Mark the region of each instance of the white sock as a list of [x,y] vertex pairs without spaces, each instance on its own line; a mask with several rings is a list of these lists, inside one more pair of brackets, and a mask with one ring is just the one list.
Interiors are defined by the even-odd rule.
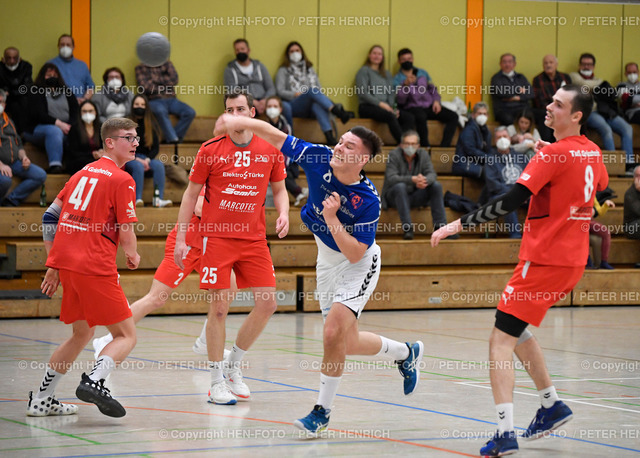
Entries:
[[102,352],[107,345],[113,341],[113,337],[111,333],[108,334],[102,337],[98,338],[99,344],[100,346],[101,344],[102,348],[100,351],[100,353]]
[[318,398],[317,404],[325,408],[329,412],[336,396],[341,377],[332,377],[321,373],[320,378],[321,383]]
[[223,372],[223,361],[209,361],[210,372],[211,378],[211,385],[224,381]]
[[513,408],[513,403],[503,403],[496,405],[496,411],[498,418],[498,430],[500,434],[506,431],[514,431]]
[[239,367],[243,357],[246,352],[246,351],[241,349],[235,344],[232,349],[230,354],[228,358],[229,365],[230,367],[234,367],[238,366]]
[[106,355],[101,355],[96,362],[94,367],[89,375],[89,378],[94,381],[98,381],[106,378],[112,371],[115,367],[115,362],[110,356]]
[[546,388],[538,391],[542,405],[543,407],[548,409],[553,406],[555,402],[559,400],[555,387],[553,385]]
[[199,337],[202,343],[206,343],[207,339],[206,338],[206,334],[207,320],[206,318],[203,327],[201,331],[200,337]]
[[382,344],[380,351],[376,355],[376,356],[389,358],[395,361],[403,361],[408,358],[410,353],[407,345],[403,343],[389,339],[383,336],[378,336],[381,338]]
[[59,373],[48,367],[46,371],[40,386],[38,392],[35,393],[35,398],[42,399],[53,395],[56,387],[59,382],[64,374]]

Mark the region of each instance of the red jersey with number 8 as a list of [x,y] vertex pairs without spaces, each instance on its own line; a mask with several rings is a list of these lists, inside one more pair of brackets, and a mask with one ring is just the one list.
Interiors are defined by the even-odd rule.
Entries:
[[570,266],[585,266],[588,257],[589,235],[589,225],[592,215],[595,192],[605,189],[608,184],[608,176],[599,147],[584,136],[572,136],[546,146],[533,157],[517,181],[533,192],[524,229],[519,258],[524,261],[545,265]]
[[190,181],[201,184],[206,184],[205,200],[203,208],[200,229],[201,235],[228,238],[257,240],[266,239],[266,228],[264,207],[268,182],[282,181],[287,177],[282,153],[264,140],[254,135],[248,145],[238,147],[227,135],[215,138],[203,144],[198,152],[190,174]]
[[71,177],[57,197],[63,202],[54,242],[46,263],[47,267],[68,270],[88,275],[110,275],[117,274],[116,257],[119,238],[119,225],[137,222],[135,207],[135,183],[129,174],[117,167],[114,161],[106,156],[86,166]]

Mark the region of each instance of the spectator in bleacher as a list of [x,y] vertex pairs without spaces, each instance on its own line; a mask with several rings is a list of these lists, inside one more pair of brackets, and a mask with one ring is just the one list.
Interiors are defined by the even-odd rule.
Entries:
[[456,145],[455,155],[453,159],[452,172],[455,175],[476,178],[481,178],[483,174],[483,167],[487,155],[490,151],[491,145],[491,133],[486,125],[488,118],[488,105],[483,102],[479,102],[474,105],[471,117],[461,132]]
[[[500,126],[495,129],[494,136],[496,140],[496,147],[487,158],[486,164],[484,168],[485,180],[485,188],[482,194],[481,204],[483,205],[495,198],[504,194],[512,188],[522,173],[529,161],[529,157],[525,154],[517,151],[511,146],[511,137],[506,126]],[[518,239],[522,238],[522,232],[518,220],[517,210],[504,216],[504,220],[506,228],[509,233],[509,238]]]
[[281,99],[288,102],[291,106],[292,116],[304,118],[316,118],[326,139],[327,145],[333,146],[337,143],[330,120],[330,114],[333,114],[346,124],[348,120],[354,117],[354,112],[345,111],[341,104],[336,104],[322,93],[318,77],[311,61],[309,61],[300,43],[293,41],[286,46],[283,62],[276,75],[276,90]]
[[59,54],[47,62],[55,64],[59,72],[66,84],[76,98],[79,103],[92,97],[94,90],[94,83],[86,63],[74,57],[73,52],[75,44],[73,39],[69,34],[64,34],[59,37],[58,44]]
[[49,164],[48,174],[63,173],[62,162],[65,141],[72,126],[79,117],[79,109],[77,99],[69,89],[55,64],[46,62],[41,68],[29,93],[27,122],[23,136],[25,140],[45,148]]
[[533,101],[535,122],[540,129],[540,135],[543,140],[549,142],[555,142],[553,131],[544,124],[546,113],[546,108],[552,101],[553,96],[559,88],[567,84],[571,84],[571,80],[570,75],[557,71],[558,62],[556,57],[552,54],[544,55],[543,62],[543,71],[533,79],[533,88],[534,96]]
[[624,215],[623,219],[624,223],[626,236],[631,239],[640,240],[640,166],[636,166],[633,172],[633,182],[629,189],[625,192],[624,201]]
[[511,138],[512,147],[516,152],[526,154],[530,159],[535,153],[534,145],[541,137],[534,123],[534,115],[531,109],[527,108],[518,115],[513,124],[506,127]]
[[[136,78],[138,85],[142,87],[149,102],[149,107],[155,116],[158,122],[166,142],[176,144],[182,142],[196,114],[193,108],[177,99],[175,87],[178,83],[178,73],[170,60],[161,65],[153,67],[141,63],[135,67]],[[170,114],[177,116],[178,121],[175,127],[171,124]]]
[[[615,270],[608,262],[611,240],[611,234],[607,226],[593,220],[598,216],[606,214],[609,208],[615,208],[615,203],[607,198],[601,205],[596,194],[596,198],[594,200],[594,211],[593,216],[589,223],[590,248],[594,248],[594,262],[592,262],[590,255],[586,267],[590,268],[610,270]],[[591,238],[592,235],[601,238],[600,254],[595,251],[595,246],[592,245]]]
[[638,76],[638,63],[632,62],[625,65],[625,75],[627,80],[619,83],[617,87],[620,100],[621,108],[623,109],[626,120],[630,123],[636,124],[640,124],[640,82]]
[[92,100],[95,104],[98,110],[99,119],[102,124],[108,119],[116,117],[130,117],[133,94],[126,86],[125,78],[123,73],[118,67],[111,67],[106,70],[103,75],[103,85],[100,91],[93,96]]
[[32,74],[32,65],[28,62],[21,59],[18,48],[12,47],[8,47],[4,51],[0,68],[0,88],[6,92],[6,112],[14,122],[17,129],[18,133],[22,133],[25,126],[27,114],[27,94],[24,89],[28,89],[33,85]]
[[396,97],[398,106],[401,112],[408,112],[408,123],[412,124],[420,137],[421,147],[429,147],[428,130],[427,120],[438,120],[445,125],[440,147],[450,147],[458,124],[458,115],[454,112],[441,106],[441,98],[427,71],[413,66],[413,55],[411,49],[403,48],[398,53],[398,62],[401,70],[395,75],[393,83],[396,88]]
[[145,96],[137,94],[132,100],[131,117],[138,125],[136,131],[140,138],[135,159],[125,164],[125,169],[133,178],[136,184],[136,207],[144,207],[143,195],[144,181],[145,176],[153,176],[154,190],[158,188],[159,196],[158,207],[172,206],[172,200],[164,200],[165,176],[165,168],[163,163],[156,158],[159,151],[159,133],[158,124],[149,105]]
[[633,148],[633,128],[622,118],[617,102],[617,91],[608,82],[594,76],[594,70],[596,61],[595,56],[589,53],[583,53],[579,60],[579,72],[572,72],[570,76],[573,83],[588,89],[594,98],[594,109],[587,120],[586,127],[597,131],[602,140],[604,150],[615,151],[613,132],[620,134],[622,147],[626,154],[626,167],[628,176],[632,176],[635,159]]
[[375,45],[370,48],[366,62],[356,74],[356,86],[359,102],[359,117],[364,118],[370,118],[387,124],[392,135],[398,144],[401,140],[402,130],[401,121],[405,127],[410,127],[406,114],[400,113],[396,106],[396,92],[390,72],[385,67],[384,49],[379,45]]
[[72,175],[83,168],[86,165],[99,159],[103,156],[102,140],[100,135],[100,131],[102,124],[97,116],[98,110],[93,100],[86,100],[79,106],[80,114],[80,120],[73,124],[68,135],[68,142],[65,153],[65,168],[67,172]]
[[[298,185],[296,180],[299,176],[299,165],[285,156],[285,161],[287,177],[285,179],[285,186],[287,190],[294,198],[294,206],[299,206],[304,199],[308,197],[308,187],[303,188]],[[266,99],[266,108],[265,110],[267,119],[270,124],[288,135],[292,135],[292,129],[282,114],[282,100],[277,96],[272,96]]]
[[[42,186],[46,179],[46,172],[30,161],[23,146],[21,139],[12,120],[5,111],[7,95],[5,91],[0,88],[0,206],[17,206],[34,191]],[[4,197],[11,186],[13,176],[23,179],[8,196]]]
[[[229,62],[224,71],[224,86],[225,92],[233,92],[235,88],[245,89],[250,94],[254,97],[254,107],[258,115],[265,113],[266,105],[266,99],[276,94],[276,90],[274,84],[266,67],[258,60],[249,58],[251,52],[248,41],[243,38],[238,38],[233,44],[236,59]],[[291,112],[291,107],[288,102],[282,102],[283,114],[291,126],[293,126],[293,120]]]
[[420,147],[420,139],[416,131],[408,130],[402,134],[400,145],[389,153],[389,160],[385,172],[385,177],[381,199],[382,208],[387,209],[388,207],[397,208],[402,225],[405,240],[411,240],[415,237],[410,213],[410,208],[430,207],[434,229],[446,225],[446,218],[441,184],[437,180],[437,176],[429,154],[426,150]]
[[529,102],[533,97],[533,90],[527,78],[522,74],[515,72],[516,63],[516,59],[514,55],[510,53],[505,53],[500,58],[500,71],[495,74],[491,79],[491,89],[494,115],[497,122],[503,125],[509,125],[513,123],[516,116],[529,106]]

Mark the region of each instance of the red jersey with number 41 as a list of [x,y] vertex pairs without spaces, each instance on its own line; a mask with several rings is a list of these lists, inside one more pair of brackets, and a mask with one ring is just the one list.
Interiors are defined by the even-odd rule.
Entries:
[[268,183],[272,181],[282,181],[287,177],[282,153],[264,140],[254,135],[247,146],[238,146],[225,134],[204,143],[198,152],[190,174],[190,180],[199,184],[206,184],[205,201],[203,206],[200,231],[203,236],[256,240],[266,239],[266,229],[264,208]]
[[599,147],[584,136],[572,136],[546,146],[533,157],[517,181],[528,188],[533,194],[529,207],[519,256],[521,260],[546,265],[571,266],[584,266],[587,262],[589,242],[589,225],[592,215],[595,192],[605,189],[608,184],[608,176]]
[[57,269],[63,269],[89,275],[110,275],[117,274],[116,257],[119,238],[119,225],[137,222],[135,207],[135,184],[130,174],[117,167],[114,161],[106,156],[86,166],[71,177],[57,197],[63,202],[57,229],[52,248],[45,266]]

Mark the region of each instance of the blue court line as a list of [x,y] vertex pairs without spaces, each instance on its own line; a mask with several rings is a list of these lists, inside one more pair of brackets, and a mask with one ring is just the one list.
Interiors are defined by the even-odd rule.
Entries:
[[[464,416],[428,409],[401,404],[347,395],[337,394],[337,396],[345,398],[385,405],[404,408],[456,418],[493,425],[497,425],[497,423],[476,418]],[[296,390],[305,391],[318,392],[318,390],[273,381],[243,376],[244,380],[245,379],[282,386]],[[640,453],[640,449],[633,449],[620,446],[564,436],[563,439],[568,439],[581,442]],[[12,337],[24,340],[55,345],[60,344],[51,342],[0,333],[0,336]],[[142,358],[131,357],[130,359],[140,360],[159,364],[161,361]],[[209,370],[205,369],[190,367],[186,367],[188,369],[206,372]],[[124,453],[124,455],[146,453],[144,452],[137,452],[135,453]],[[166,452],[148,452],[151,453],[164,453]],[[94,455],[97,456],[109,456],[107,455]],[[215,450],[213,449],[201,449],[204,450]],[[200,451],[198,448],[193,451]],[[173,453],[168,450],[166,453]],[[525,428],[515,428],[519,430]],[[86,348],[85,351],[91,351]]]

